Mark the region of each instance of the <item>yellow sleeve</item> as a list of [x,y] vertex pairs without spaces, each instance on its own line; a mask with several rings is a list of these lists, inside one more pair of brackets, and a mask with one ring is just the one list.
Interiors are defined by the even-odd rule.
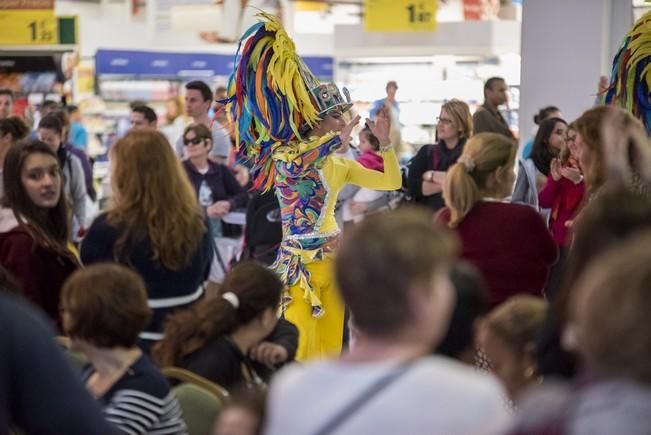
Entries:
[[346,160],[348,169],[346,183],[355,185],[374,190],[382,190],[387,191],[399,189],[402,184],[402,178],[398,161],[395,153],[392,149],[388,151],[380,153],[384,160],[384,172],[381,172],[365,168],[356,161]]

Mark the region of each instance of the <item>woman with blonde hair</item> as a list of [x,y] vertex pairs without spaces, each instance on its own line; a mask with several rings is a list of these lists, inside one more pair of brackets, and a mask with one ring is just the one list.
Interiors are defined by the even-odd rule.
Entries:
[[458,161],[449,171],[445,181],[443,194],[447,208],[442,211],[438,218],[457,231],[462,242],[462,257],[475,265],[487,280],[489,305],[495,306],[518,293],[541,295],[547,279],[550,267],[556,259],[557,249],[546,224],[537,212],[529,206],[502,202],[511,192],[515,176],[513,171],[517,146],[513,141],[496,133],[482,133],[469,139]]
[[473,127],[472,118],[468,106],[465,102],[453,98],[441,107],[440,115],[437,119],[437,144],[423,146],[411,162],[408,178],[408,188],[416,203],[428,206],[436,211],[445,206],[442,195],[446,172],[457,160],[461,154],[467,139],[471,136]]
[[135,131],[128,134],[114,145],[111,152],[113,171],[111,178],[114,195],[113,201],[108,210],[93,222],[81,247],[81,257],[84,264],[109,261],[129,266],[142,276],[147,286],[149,306],[154,310],[152,320],[140,335],[145,350],[154,341],[162,339],[162,323],[169,313],[188,306],[202,297],[204,292],[203,283],[207,276],[213,255],[213,244],[205,224],[202,211],[193,188],[166,138],[159,132]]

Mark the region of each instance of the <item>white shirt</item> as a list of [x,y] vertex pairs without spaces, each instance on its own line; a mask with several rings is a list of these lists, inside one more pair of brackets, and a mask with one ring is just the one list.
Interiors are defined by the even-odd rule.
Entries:
[[[424,358],[416,363],[405,373],[369,400],[335,430],[331,435],[421,435],[485,435],[502,433],[509,423],[511,417],[504,405],[505,394],[495,379],[490,375],[448,359],[433,356]],[[290,366],[278,374],[270,389],[269,412],[264,435],[310,435],[319,430],[373,384],[397,366],[395,362],[384,362],[355,364],[338,361],[326,361],[304,366]]]

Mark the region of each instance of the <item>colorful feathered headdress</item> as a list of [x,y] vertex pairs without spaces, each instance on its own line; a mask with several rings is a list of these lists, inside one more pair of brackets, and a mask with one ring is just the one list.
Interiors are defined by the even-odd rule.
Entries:
[[642,121],[646,127],[647,133],[651,134],[651,15],[651,11],[643,15],[626,35],[623,43],[614,59],[611,77],[611,83],[605,95],[605,103],[613,104],[624,108]]
[[349,95],[344,88],[345,101],[336,85],[330,83],[322,85],[296,53],[295,45],[276,17],[261,11],[258,15],[260,21],[249,28],[240,39],[234,65],[234,71],[230,79],[228,89],[229,97],[224,102],[229,103],[235,126],[235,133],[239,160],[252,162],[251,172],[255,188],[270,189],[272,181],[270,175],[273,171],[272,151],[278,146],[302,139],[301,135],[313,127],[331,110],[338,108],[344,111],[352,106]]

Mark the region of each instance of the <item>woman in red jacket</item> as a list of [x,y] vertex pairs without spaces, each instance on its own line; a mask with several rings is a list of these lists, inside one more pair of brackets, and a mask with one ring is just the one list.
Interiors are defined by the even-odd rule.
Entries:
[[540,206],[551,210],[549,222],[550,229],[555,241],[560,248],[566,248],[570,245],[569,229],[572,221],[579,211],[585,192],[585,186],[581,169],[579,165],[576,146],[576,131],[570,128],[567,135],[567,144],[561,152],[560,157],[551,161],[550,169],[546,184],[539,194],[539,202]]
[[38,306],[55,322],[60,330],[59,307],[60,292],[64,281],[78,268],[79,264],[75,256],[68,248],[69,232],[69,211],[67,200],[62,192],[63,176],[56,155],[49,146],[40,141],[32,141],[25,144],[19,143],[12,146],[5,157],[3,172],[4,194],[0,211],[0,264],[16,278],[25,297]]
[[511,193],[515,177],[514,168],[516,144],[502,135],[491,133],[481,133],[470,138],[457,162],[448,172],[444,187],[444,197],[447,208],[441,212],[440,219],[457,231],[462,243],[462,257],[475,265],[483,275],[487,283],[489,305],[494,307],[515,294],[522,293],[541,296],[552,264],[556,258],[556,248],[547,226],[535,209],[525,205],[501,202]]

